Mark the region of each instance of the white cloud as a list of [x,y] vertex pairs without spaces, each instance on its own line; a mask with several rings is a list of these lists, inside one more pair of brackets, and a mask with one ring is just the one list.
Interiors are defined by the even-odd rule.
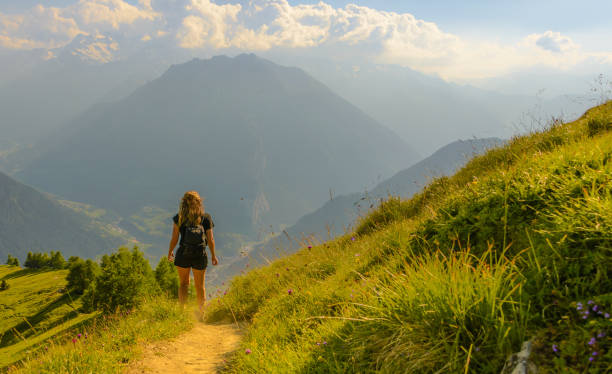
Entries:
[[163,16],[152,9],[150,0],[140,0],[138,7],[121,0],[79,0],[78,2],[65,8],[47,7],[39,4],[24,14],[0,14],[0,46],[15,49],[54,48],[62,46],[68,43],[76,36],[80,34],[88,35],[111,30],[117,30],[124,25],[131,25],[140,20],[153,21]]
[[[150,0],[140,0],[137,6],[122,0],[79,0],[64,8],[37,6],[27,13],[14,15],[0,14],[0,46],[15,48],[57,47],[67,43],[79,34],[94,35],[101,33],[112,36],[121,44],[130,35],[135,42],[143,43],[169,34],[168,42],[173,41],[185,49],[214,51],[220,53],[227,51],[255,51],[299,49],[326,52],[331,58],[347,55],[387,64],[397,64],[430,74],[436,74],[446,79],[458,81],[495,76],[533,67],[547,67],[557,69],[567,69],[587,61],[612,62],[612,53],[608,51],[586,52],[568,36],[552,31],[528,35],[514,44],[468,39],[443,31],[434,23],[421,20],[410,14],[381,11],[367,7],[350,4],[342,8],[336,8],[322,1],[316,4],[291,5],[287,0],[256,0],[242,1],[238,4],[218,4],[213,0],[181,0],[155,3],[157,8],[153,8]],[[89,55],[106,59],[105,48],[93,47]]]
[[151,21],[162,16],[153,10],[150,0],[139,0],[140,7],[132,5],[122,0],[80,0],[79,3],[72,7],[72,12],[82,25],[110,25],[113,29],[117,29],[123,24],[131,25],[138,20],[147,20]]

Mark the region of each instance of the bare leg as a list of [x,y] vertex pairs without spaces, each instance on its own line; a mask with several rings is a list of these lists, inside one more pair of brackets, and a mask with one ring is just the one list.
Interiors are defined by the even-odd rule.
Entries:
[[194,280],[197,297],[198,304],[200,312],[203,312],[204,304],[206,300],[205,293],[205,270],[198,270],[193,267]]
[[[180,284],[179,291],[179,302],[183,307],[187,301],[188,296],[189,278],[191,268],[185,268],[177,266]],[[196,271],[194,268],[194,274]]]

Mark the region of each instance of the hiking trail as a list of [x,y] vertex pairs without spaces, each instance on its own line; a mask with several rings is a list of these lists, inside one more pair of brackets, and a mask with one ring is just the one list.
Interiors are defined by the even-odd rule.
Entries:
[[224,367],[227,356],[238,348],[242,333],[242,329],[235,324],[208,324],[196,321],[192,329],[172,339],[156,342],[145,346],[142,358],[127,368],[126,372],[130,374],[155,373],[175,374],[192,373],[217,373]]

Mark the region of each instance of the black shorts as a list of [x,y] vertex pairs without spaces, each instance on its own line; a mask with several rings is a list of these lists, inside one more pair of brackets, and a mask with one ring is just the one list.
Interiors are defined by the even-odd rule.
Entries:
[[184,247],[179,247],[176,253],[174,262],[175,266],[186,268],[193,268],[199,270],[205,270],[207,266],[208,261],[205,249],[203,250],[201,255],[184,255]]

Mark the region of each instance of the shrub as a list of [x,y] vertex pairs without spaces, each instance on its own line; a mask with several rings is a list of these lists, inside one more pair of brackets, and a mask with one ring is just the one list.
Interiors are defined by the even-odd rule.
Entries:
[[179,282],[178,273],[175,266],[167,260],[166,256],[160,258],[160,260],[155,270],[155,278],[159,287],[163,293],[170,297],[178,297]]
[[2,280],[2,282],[0,284],[0,291],[6,290],[10,287],[8,283],[7,284],[6,280]]
[[91,299],[92,305],[106,313],[111,313],[120,310],[131,310],[142,302],[143,297],[157,290],[157,285],[150,266],[140,250],[135,246],[131,251],[122,246],[116,253],[103,256],[101,263],[101,274],[95,279],[94,286],[88,288],[85,300]]
[[8,265],[17,266],[17,267],[19,266],[19,262],[18,258],[14,257],[9,254],[8,253],[8,258],[6,264]]
[[96,263],[89,259],[85,261],[79,258],[76,260],[72,261],[69,266],[69,272],[66,278],[68,282],[67,287],[78,294],[83,294],[84,292],[100,273],[100,268]]
[[602,116],[593,117],[588,119],[587,124],[587,131],[589,136],[594,136],[598,134],[609,130],[612,126],[612,121],[609,119]]

